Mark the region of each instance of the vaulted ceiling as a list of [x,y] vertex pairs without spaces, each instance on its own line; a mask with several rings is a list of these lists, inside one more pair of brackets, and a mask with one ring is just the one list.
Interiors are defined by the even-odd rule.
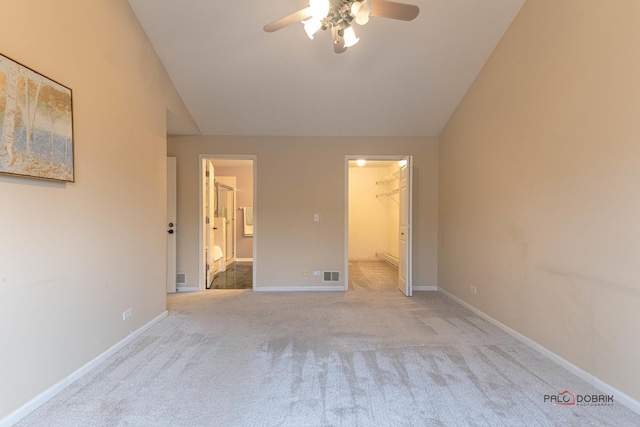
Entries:
[[[306,35],[301,24],[295,24],[273,33],[262,31],[263,25],[309,5],[307,0],[224,1],[219,0],[128,0],[202,133],[208,135],[381,136],[424,136],[438,135],[506,30],[522,6],[525,0],[406,0],[420,7],[420,14],[414,21],[408,22],[372,17],[368,25],[355,27],[361,41],[342,55],[334,54],[329,31],[321,32],[311,41]],[[169,122],[169,133],[191,133],[173,117]]]

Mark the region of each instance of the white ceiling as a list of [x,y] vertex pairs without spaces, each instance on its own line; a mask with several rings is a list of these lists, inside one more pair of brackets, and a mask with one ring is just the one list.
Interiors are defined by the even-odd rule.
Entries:
[[[273,33],[262,31],[263,25],[309,5],[307,0],[226,1],[218,0],[128,0],[202,133],[208,135],[380,136],[425,136],[438,135],[524,2],[524,0],[407,0],[421,8],[420,15],[411,23],[375,17],[365,26],[355,26],[361,42],[341,55],[334,55],[329,32],[321,32],[311,41],[299,23]],[[189,133],[177,125],[174,133]]]

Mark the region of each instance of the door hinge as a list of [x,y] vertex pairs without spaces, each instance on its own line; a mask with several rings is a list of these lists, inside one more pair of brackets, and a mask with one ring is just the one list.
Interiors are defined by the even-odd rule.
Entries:
[[208,217],[206,217],[206,224],[210,224],[210,218]]
[[208,171],[206,171],[205,174],[206,177],[209,177],[210,176],[210,172]]

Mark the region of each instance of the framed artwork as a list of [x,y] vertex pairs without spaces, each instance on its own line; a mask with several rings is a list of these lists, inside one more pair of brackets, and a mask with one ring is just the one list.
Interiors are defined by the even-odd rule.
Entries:
[[74,153],[73,130],[72,90],[5,56],[0,54],[0,173],[4,174],[70,182],[74,182]]

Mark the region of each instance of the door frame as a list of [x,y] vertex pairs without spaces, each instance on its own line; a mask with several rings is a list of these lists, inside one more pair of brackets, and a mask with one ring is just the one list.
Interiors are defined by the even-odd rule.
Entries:
[[362,159],[368,161],[407,161],[407,183],[409,190],[407,193],[407,249],[406,253],[407,263],[407,269],[406,273],[407,287],[409,291],[407,296],[412,296],[413,284],[413,251],[412,253],[413,242],[413,156],[409,155],[345,155],[345,213],[344,222],[345,226],[344,245],[344,290],[348,292],[349,286],[349,278],[348,274],[349,270],[349,162]]
[[243,160],[251,160],[253,165],[253,205],[254,209],[253,262],[253,268],[252,287],[255,292],[257,285],[256,279],[257,277],[258,253],[257,248],[258,226],[257,191],[258,191],[257,180],[257,155],[235,154],[199,154],[198,163],[198,177],[199,187],[198,192],[199,206],[198,215],[199,219],[198,223],[199,255],[198,290],[202,291],[206,290],[204,285],[205,279],[204,275],[205,259],[204,225],[205,221],[204,215],[203,178],[205,171],[204,167],[206,159]]

